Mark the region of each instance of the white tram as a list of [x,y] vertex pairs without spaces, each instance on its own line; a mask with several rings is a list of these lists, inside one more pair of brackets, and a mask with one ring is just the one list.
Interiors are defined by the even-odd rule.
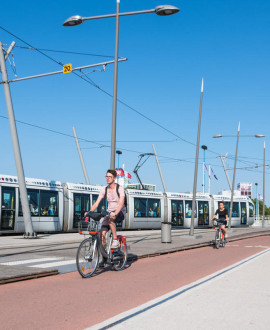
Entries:
[[[48,181],[40,179],[26,178],[26,185],[29,204],[33,226],[35,232],[61,231],[63,227],[63,189],[61,183],[58,181]],[[1,207],[0,218],[0,232],[24,232],[24,223],[19,192],[19,186],[17,177],[8,175],[0,175],[0,203]]]
[[[97,199],[100,192],[103,187],[99,186],[69,183],[62,184],[57,181],[50,181],[26,178],[26,184],[29,204],[34,230],[36,232],[73,231],[78,230],[78,222],[82,219],[85,212],[89,211],[91,207]],[[167,220],[175,227],[190,228],[191,221],[192,199],[192,194],[188,193],[167,193],[130,189],[125,190],[127,201],[127,211],[126,218],[122,223],[118,223],[116,227],[123,229],[157,229],[161,228],[161,223]],[[19,194],[19,187],[17,177],[6,175],[0,175],[0,203],[1,207],[0,218],[0,233],[24,232],[24,224]],[[198,193],[196,196],[196,202],[194,224],[195,228],[203,228],[212,227],[211,219],[218,208],[220,201],[225,201],[225,207],[229,212],[230,204],[230,197],[227,195],[211,195]],[[234,196],[232,212],[232,226],[249,225],[254,224],[254,204],[250,198],[246,196]],[[107,208],[106,200],[102,200],[97,210],[97,212]]]

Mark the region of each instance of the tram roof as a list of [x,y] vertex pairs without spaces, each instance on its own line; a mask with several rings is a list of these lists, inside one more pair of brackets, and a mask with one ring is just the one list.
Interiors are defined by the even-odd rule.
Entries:
[[[43,179],[31,178],[26,177],[25,180],[26,184],[29,185],[43,187],[56,187],[61,188],[62,185],[60,181],[53,181],[55,180],[48,181]],[[0,174],[0,183],[12,184],[19,185],[17,176],[5,175]]]
[[85,192],[87,191],[91,192],[92,191],[96,192],[100,192],[101,190],[104,186],[94,185],[90,185],[78,183],[71,183],[67,182],[69,183],[64,183],[63,186],[70,190],[85,191]]

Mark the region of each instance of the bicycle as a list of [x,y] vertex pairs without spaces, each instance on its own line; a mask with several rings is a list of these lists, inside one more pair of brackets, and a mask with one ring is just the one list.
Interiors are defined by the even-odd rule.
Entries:
[[224,233],[222,229],[221,228],[222,224],[223,225],[225,224],[221,222],[216,219],[214,219],[213,225],[213,229],[218,229],[216,230],[215,239],[215,246],[218,250],[220,246],[225,247],[226,245],[226,241]]
[[86,230],[83,228],[86,222],[81,220],[79,223],[79,233],[83,235],[90,235],[90,237],[83,240],[79,246],[77,251],[76,260],[77,269],[80,274],[83,278],[87,278],[92,276],[95,272],[99,263],[99,255],[101,254],[104,259],[105,264],[112,265],[114,270],[119,271],[124,269],[127,261],[127,252],[126,237],[121,235],[117,236],[120,246],[116,249],[111,249],[111,246],[113,238],[111,230],[108,231],[106,237],[106,252],[102,244],[100,236],[100,231],[98,230],[99,222],[102,218],[109,214],[107,212],[103,212],[99,213],[93,212],[88,212],[89,220],[87,223],[87,228]]

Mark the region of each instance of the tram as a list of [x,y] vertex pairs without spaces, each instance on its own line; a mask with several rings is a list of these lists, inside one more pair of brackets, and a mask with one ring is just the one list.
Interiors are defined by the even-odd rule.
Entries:
[[[48,181],[40,179],[26,178],[26,185],[29,204],[34,232],[48,232],[61,231],[63,227],[63,188],[60,181]],[[24,223],[20,198],[19,193],[19,186],[17,177],[8,175],[0,175],[0,203],[1,207],[0,218],[0,232],[24,232]]]
[[[40,179],[26,178],[26,185],[30,211],[35,232],[49,232],[74,231],[78,229],[78,223],[95,202],[103,186],[71,183],[62,183],[58,181],[48,181]],[[127,212],[125,220],[117,225],[118,229],[161,229],[161,223],[165,221],[171,222],[173,227],[184,228],[191,228],[192,193],[176,193],[170,192],[164,193],[144,190],[126,189],[127,207]],[[17,177],[8,175],[0,175],[0,203],[1,207],[0,218],[0,233],[24,232],[24,224]],[[226,195],[213,195],[197,193],[196,198],[194,228],[206,228],[214,226],[211,220],[221,201],[225,202],[225,207],[229,212],[230,206],[230,197]],[[254,204],[248,196],[234,196],[232,211],[232,226],[250,225],[254,223]],[[97,210],[98,213],[107,208],[106,200],[102,200]]]

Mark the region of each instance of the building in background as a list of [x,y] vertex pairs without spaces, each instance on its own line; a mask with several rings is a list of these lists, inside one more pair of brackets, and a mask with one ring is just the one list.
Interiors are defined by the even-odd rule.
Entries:
[[243,196],[247,196],[251,198],[252,194],[252,183],[238,183],[237,186],[237,190],[240,191],[240,195]]

